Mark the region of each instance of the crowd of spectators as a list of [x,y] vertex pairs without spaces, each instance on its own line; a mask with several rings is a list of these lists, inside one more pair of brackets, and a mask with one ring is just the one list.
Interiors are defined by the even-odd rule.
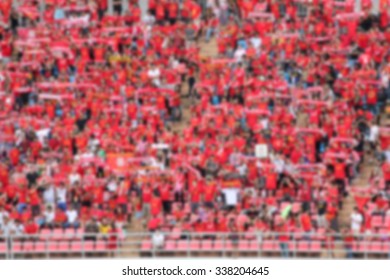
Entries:
[[[385,180],[382,197],[388,207],[388,163],[390,131],[380,121],[390,95],[390,53],[389,2],[381,0],[378,14],[372,13],[372,1],[362,1],[361,11],[356,11],[354,1],[277,1],[273,0],[207,1],[183,0],[148,1],[148,13],[143,17],[137,1],[129,1],[129,7],[123,7],[122,1],[114,1],[114,14],[109,15],[107,1],[46,1],[44,13],[40,13],[39,1],[23,1],[17,8],[9,0],[0,2],[1,25],[0,102],[0,231],[4,234],[36,234],[43,229],[80,229],[90,233],[106,233],[123,229],[128,223],[143,221],[149,231],[171,231],[180,237],[184,233],[208,233],[211,239],[216,232],[231,233],[278,232],[281,241],[290,233],[340,232],[338,214],[343,208],[343,201],[355,179],[361,176],[363,162],[384,167],[376,176]],[[351,231],[361,233],[369,215],[363,215],[365,203],[351,215]],[[214,36],[218,54],[213,57],[201,57],[199,44],[207,44]],[[183,95],[190,108],[190,119],[183,118]],[[175,127],[184,122],[184,128],[179,132]]]

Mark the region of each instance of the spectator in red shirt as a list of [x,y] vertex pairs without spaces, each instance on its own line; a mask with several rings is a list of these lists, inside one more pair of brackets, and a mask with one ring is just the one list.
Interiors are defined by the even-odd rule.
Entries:
[[354,239],[353,235],[349,230],[348,228],[344,228],[342,232],[343,233],[343,237],[344,247],[346,251],[346,256],[348,259],[352,259],[354,257],[353,250],[353,245]]
[[34,235],[38,234],[39,230],[39,228],[37,224],[36,224],[32,218],[31,218],[24,227],[25,229],[25,233],[30,235]]
[[289,258],[289,254],[288,241],[290,240],[289,233],[287,226],[285,222],[282,221],[276,226],[275,230],[279,233],[278,237],[281,251],[282,253],[282,257],[287,258]]
[[304,232],[308,234],[307,238],[310,238],[310,235],[312,231],[312,226],[311,219],[310,215],[308,211],[304,211],[300,216],[300,222],[301,228],[302,228]]

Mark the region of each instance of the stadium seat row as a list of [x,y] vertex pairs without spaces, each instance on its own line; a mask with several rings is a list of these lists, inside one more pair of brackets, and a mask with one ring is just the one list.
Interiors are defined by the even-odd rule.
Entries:
[[[87,241],[81,242],[77,241],[71,242],[64,241],[54,242],[47,242],[49,243],[39,241],[35,242],[31,241],[24,242],[12,242],[12,253],[43,253],[47,252],[54,253],[66,253],[89,252],[101,252],[110,251],[109,247],[107,246],[107,242],[101,241],[93,242],[95,241]],[[3,241],[0,245],[0,254],[4,254],[7,253],[7,244]]]
[[[231,241],[226,241],[218,240],[214,241],[210,240],[189,240],[191,241],[183,240],[176,241],[172,240],[168,240],[164,245],[163,251],[260,251],[275,252],[281,250],[280,243],[279,241],[266,240],[266,241],[260,243],[255,240],[239,240],[236,245]],[[320,252],[322,247],[321,241],[301,241],[295,242],[291,241],[287,243],[290,251],[296,248],[296,251],[303,252]],[[141,245],[141,251],[150,251],[154,248],[150,239],[144,239]]]

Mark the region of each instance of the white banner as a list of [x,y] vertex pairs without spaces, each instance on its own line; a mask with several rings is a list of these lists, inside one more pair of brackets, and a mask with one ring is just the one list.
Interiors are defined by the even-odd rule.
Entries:
[[380,260],[369,261],[357,260],[298,260],[242,259],[220,259],[155,259],[91,260],[32,260],[0,261],[0,271],[1,279],[24,280],[28,279],[35,280],[71,280],[89,279],[98,280],[135,279],[139,280],[172,279],[244,279],[259,279],[282,280],[310,280],[351,279],[355,280],[380,279],[387,279],[390,274],[390,266],[388,261]]
[[263,159],[268,157],[268,146],[265,144],[257,144],[255,147],[255,154],[257,158]]

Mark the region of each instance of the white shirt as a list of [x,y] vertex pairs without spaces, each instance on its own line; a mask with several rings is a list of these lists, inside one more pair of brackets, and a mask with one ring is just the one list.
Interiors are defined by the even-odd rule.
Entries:
[[147,74],[148,74],[148,77],[152,79],[154,84],[157,86],[160,86],[160,82],[159,78],[161,74],[160,70],[157,68],[153,68],[155,69],[150,69]]
[[234,53],[234,58],[238,61],[242,61],[242,59],[246,52],[246,50],[242,48],[238,48]]
[[45,219],[45,222],[48,223],[52,223],[54,221],[55,217],[55,212],[53,211],[45,211],[43,215]]
[[153,158],[151,161],[150,166],[157,169],[161,170],[165,170],[165,166],[163,162],[158,161],[158,160]]
[[359,213],[352,213],[351,216],[351,229],[354,231],[360,231],[361,225],[363,221],[363,216]]
[[268,129],[269,123],[268,119],[264,118],[265,119],[261,119],[260,122],[264,129]]
[[36,131],[37,139],[38,137],[39,142],[43,145],[45,141],[43,140],[48,137],[50,132],[50,128],[44,128],[46,129],[41,129]]
[[9,217],[9,213],[6,211],[4,210],[0,212],[0,229],[1,227],[4,223],[4,217]]
[[44,198],[44,200],[46,204],[53,204],[55,201],[55,190],[53,186],[49,186],[44,192],[43,196]]
[[386,150],[385,152],[384,150],[384,154],[387,162],[390,162],[390,150]]
[[258,50],[261,46],[262,42],[261,38],[257,37],[252,37],[250,40],[250,41],[256,50]]
[[16,139],[15,141],[17,146],[18,146],[24,141],[25,137],[25,132],[24,134],[23,130],[19,129],[17,129],[15,133],[15,137]]
[[20,236],[24,234],[24,229],[25,231],[23,224],[18,224],[20,225],[16,225],[14,226],[15,234],[16,236]]
[[244,176],[246,174],[247,170],[247,165],[244,163],[240,164],[242,165],[237,166],[237,168],[236,168],[238,172],[241,176]]
[[1,229],[4,224],[4,217],[9,217],[9,213],[5,211],[1,211],[0,214],[0,227]]
[[241,154],[237,153],[233,152],[235,153],[231,153],[229,157],[229,164],[233,165],[234,166],[239,165],[237,164],[241,164],[240,163]]
[[89,140],[88,145],[89,147],[92,152],[96,151],[100,143],[99,139],[95,139],[97,138],[93,139],[93,140],[91,139]]
[[67,192],[66,188],[62,187],[61,188],[57,188],[56,190],[57,198],[57,202],[61,203],[65,203],[66,201],[66,196]]
[[80,160],[86,159],[86,160],[90,159],[94,157],[94,154],[92,152],[88,151],[84,153],[76,156],[75,158],[77,161]]
[[273,164],[275,165],[275,169],[277,173],[282,173],[284,170],[285,164],[284,160],[280,159],[281,158],[277,158],[273,160]]
[[387,88],[389,84],[389,80],[390,78],[388,74],[382,74],[381,79],[382,86],[385,88]]
[[379,133],[379,127],[376,125],[374,125],[370,127],[370,132],[368,138],[368,139],[370,142],[374,142],[377,141]]
[[107,186],[107,189],[111,192],[115,192],[117,190],[118,186],[115,180],[113,180],[109,182]]
[[75,182],[79,182],[81,181],[81,177],[79,173],[73,173],[69,175],[69,181],[71,185],[72,183],[72,186]]
[[157,232],[153,234],[152,238],[152,242],[154,247],[161,248],[164,244],[164,238],[165,240],[163,233],[159,232]]
[[148,25],[148,24],[151,25],[155,22],[155,18],[151,15],[147,15],[143,18],[143,22]]
[[77,221],[78,215],[76,210],[70,210],[66,211],[67,220],[69,223],[73,223]]
[[9,223],[3,225],[1,228],[3,232],[4,237],[5,236],[8,236],[14,233],[16,233],[16,229],[15,224],[11,221],[7,222]]
[[222,192],[224,193],[225,197],[225,202],[227,206],[234,206],[238,203],[238,199],[239,189],[235,188],[231,188],[227,189],[223,189]]

